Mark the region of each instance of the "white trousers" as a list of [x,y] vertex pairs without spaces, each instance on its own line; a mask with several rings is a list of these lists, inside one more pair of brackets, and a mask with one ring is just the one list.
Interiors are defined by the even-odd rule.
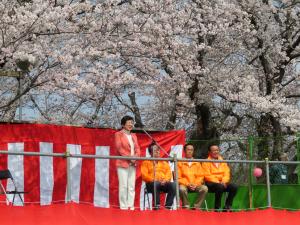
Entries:
[[119,201],[120,209],[134,209],[135,188],[136,172],[136,170],[135,166],[130,166],[127,168],[117,167],[117,171],[119,183]]

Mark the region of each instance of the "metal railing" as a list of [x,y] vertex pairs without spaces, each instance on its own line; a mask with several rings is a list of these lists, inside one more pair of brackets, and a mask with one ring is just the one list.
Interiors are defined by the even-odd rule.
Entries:
[[271,207],[272,205],[270,182],[269,169],[270,164],[300,164],[300,161],[269,161],[267,157],[265,160],[219,160],[197,159],[192,159],[178,158],[175,154],[173,158],[160,158],[138,157],[112,156],[91,155],[87,154],[71,154],[67,151],[64,153],[50,153],[28,152],[1,151],[0,150],[0,154],[12,155],[35,156],[59,157],[66,158],[67,162],[67,195],[66,202],[71,202],[71,194],[72,192],[71,187],[70,164],[70,158],[81,158],[102,159],[106,159],[113,160],[117,159],[132,160],[139,160],[162,161],[168,161],[174,163],[174,181],[176,184],[176,204],[178,209],[180,201],[179,195],[178,174],[178,162],[219,162],[234,163],[257,164],[264,164],[266,173],[267,198],[267,207]]

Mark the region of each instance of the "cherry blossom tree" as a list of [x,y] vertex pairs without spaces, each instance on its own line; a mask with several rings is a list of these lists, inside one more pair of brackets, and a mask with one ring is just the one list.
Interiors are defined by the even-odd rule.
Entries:
[[213,139],[253,135],[273,137],[272,148],[262,153],[260,158],[272,154],[275,158],[283,144],[276,137],[299,130],[300,123],[299,102],[299,72],[300,36],[299,1],[217,0],[137,0],[69,1],[65,0],[49,1],[34,0],[30,1],[4,1],[0,3],[2,31],[0,41],[1,45],[0,64],[2,70],[16,70],[23,73],[22,79],[1,77],[1,100],[0,109],[2,121],[15,119],[20,97],[24,106],[36,111],[35,120],[49,122],[118,127],[121,116],[127,113],[133,114],[139,127],[150,129],[187,129],[189,137],[197,139]]
[[[164,125],[168,126],[182,120],[185,126],[190,123],[194,124],[196,138],[211,138],[226,134],[231,136],[242,133],[274,137],[274,158],[282,148],[282,144],[276,137],[299,129],[299,72],[296,68],[299,55],[299,2],[295,1],[186,1],[142,1],[138,3],[134,1],[125,6],[129,16],[128,21],[124,18],[125,23],[136,25],[141,29],[136,41],[129,45],[123,42],[123,48],[127,51],[121,51],[121,56],[139,76],[149,79],[149,84],[154,86],[156,102],[147,121],[154,125]],[[132,8],[142,13],[135,22],[134,17],[137,13],[129,14]],[[153,117],[156,111],[165,112],[165,115]],[[135,40],[134,31],[126,36]],[[260,156],[267,156],[268,150]],[[230,123],[234,125],[228,127]]]

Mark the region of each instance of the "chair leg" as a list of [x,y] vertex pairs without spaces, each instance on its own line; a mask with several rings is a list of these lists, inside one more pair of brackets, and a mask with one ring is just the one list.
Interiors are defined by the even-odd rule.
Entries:
[[21,201],[23,206],[24,206],[24,202],[20,194],[17,189],[16,183],[15,183],[14,179],[11,179],[13,183],[15,188],[15,192],[13,198],[13,206],[14,204],[15,196],[17,193]]
[[8,199],[6,191],[2,183],[1,181],[0,184],[0,185],[3,191],[3,193],[4,193],[6,198],[7,204],[10,204],[9,197]]
[[207,201],[205,200],[204,199],[205,207],[206,211],[208,211]]
[[145,202],[146,192],[145,194],[146,190],[144,189],[143,203],[143,210],[147,209],[145,207]]
[[18,193],[18,195],[21,201],[23,206],[24,206],[24,202],[20,193]]
[[12,205],[14,205],[15,197],[16,194],[13,195]]
[[[145,187],[144,192],[143,207],[144,211],[145,210],[148,208],[150,209],[150,204],[149,195],[146,188]],[[146,208],[146,197],[147,199],[148,206]]]
[[146,195],[149,209],[151,208],[150,205],[149,195],[147,191]]

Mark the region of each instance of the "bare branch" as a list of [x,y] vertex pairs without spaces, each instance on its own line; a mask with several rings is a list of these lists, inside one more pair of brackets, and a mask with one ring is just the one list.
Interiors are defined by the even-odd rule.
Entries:
[[39,112],[47,121],[51,121],[51,119],[39,106],[32,95],[31,94],[29,95],[30,99],[35,107]]

